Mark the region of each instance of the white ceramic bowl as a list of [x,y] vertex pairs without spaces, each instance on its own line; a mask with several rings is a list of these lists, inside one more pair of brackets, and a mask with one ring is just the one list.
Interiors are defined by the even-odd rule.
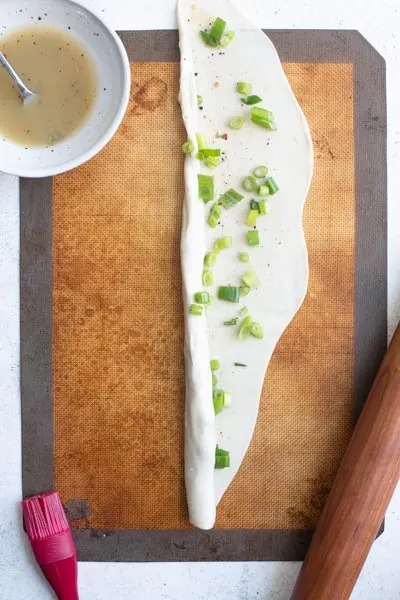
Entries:
[[107,144],[118,128],[128,105],[130,89],[130,65],[123,45],[118,37],[99,17],[71,0],[0,0],[0,47],[2,38],[14,30],[28,26],[53,26],[75,36],[86,49],[96,66],[98,82],[98,92],[94,107],[89,118],[76,134],[51,148],[25,148],[6,139],[0,134],[0,171],[25,177],[45,177],[61,173],[76,167],[93,157]]

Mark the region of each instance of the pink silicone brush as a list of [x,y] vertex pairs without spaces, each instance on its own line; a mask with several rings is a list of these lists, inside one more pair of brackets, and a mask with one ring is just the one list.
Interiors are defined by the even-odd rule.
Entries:
[[46,578],[55,592],[59,600],[79,600],[77,585],[77,556],[69,525],[65,515],[61,501],[56,491],[24,499],[22,503],[26,531],[37,562],[41,568]]

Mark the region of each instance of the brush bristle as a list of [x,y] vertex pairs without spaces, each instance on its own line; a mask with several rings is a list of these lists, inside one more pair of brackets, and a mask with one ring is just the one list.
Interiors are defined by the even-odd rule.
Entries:
[[28,536],[31,541],[34,540],[45,539],[57,534],[67,531],[69,527],[58,492],[51,492],[45,494],[25,499],[22,503],[25,525]]

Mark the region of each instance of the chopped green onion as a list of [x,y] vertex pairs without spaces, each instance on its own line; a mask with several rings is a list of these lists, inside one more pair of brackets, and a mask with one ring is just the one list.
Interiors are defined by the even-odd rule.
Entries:
[[220,206],[217,204],[213,204],[210,211],[212,215],[213,216],[218,219],[221,215],[221,211],[222,213]]
[[231,392],[223,392],[223,404],[224,408],[229,408],[232,404]]
[[266,177],[266,176],[268,173],[268,169],[267,167],[262,165],[258,167],[253,170],[253,175],[257,178],[261,178]]
[[252,176],[248,176],[243,180],[242,185],[243,187],[247,192],[256,191],[258,186],[257,181],[255,177],[251,175]]
[[256,95],[251,95],[240,99],[242,102],[247,105],[253,105],[262,102],[262,98]]
[[251,334],[252,326],[252,320],[250,316],[248,316],[243,319],[239,329],[238,336],[240,340],[244,340],[248,338]]
[[229,301],[230,302],[238,303],[240,299],[240,287],[234,286],[220,286],[218,290],[218,298],[221,300]]
[[226,326],[235,326],[240,318],[236,317],[228,321],[223,322],[223,325]]
[[206,45],[213,47],[217,47],[218,45],[218,43],[211,37],[210,33],[204,31],[200,31],[200,34],[202,38]]
[[231,188],[226,192],[219,198],[219,202],[224,208],[228,210],[234,206],[244,198],[244,196],[243,196],[237,192],[232,188]]
[[218,224],[218,218],[215,217],[211,214],[210,214],[207,221],[209,226],[215,229]]
[[243,316],[248,313],[248,308],[245,306],[241,308],[238,314],[240,315],[238,316]]
[[225,31],[227,24],[224,20],[218,17],[217,17],[212,26],[210,32],[209,32],[211,37],[218,43],[220,42],[221,38]]
[[251,335],[259,339],[263,339],[263,331],[261,325],[257,323],[253,322],[251,326]]
[[219,148],[205,148],[201,150],[200,149],[197,155],[197,158],[201,160],[208,157],[219,157],[221,152]]
[[197,95],[197,104],[200,105],[201,105],[203,100],[201,95]]
[[259,205],[259,211],[260,215],[265,215],[271,210],[267,201],[263,200],[258,203]]
[[209,267],[213,266],[216,264],[217,258],[217,254],[214,252],[210,252],[206,254],[204,260],[204,264]]
[[220,364],[218,359],[214,359],[210,360],[210,365],[211,371],[216,371],[220,369]]
[[188,154],[192,153],[194,149],[194,145],[192,141],[191,140],[187,140],[182,146],[182,149],[183,153]]
[[262,108],[256,107],[251,107],[251,120],[255,123],[267,129],[272,130],[276,130],[276,126],[272,112]]
[[247,263],[249,262],[249,256],[247,252],[243,252],[239,254],[239,258],[240,262]]
[[197,304],[209,304],[210,300],[209,293],[206,291],[202,291],[194,294],[194,299]]
[[209,269],[204,269],[202,275],[202,285],[205,287],[207,287],[211,286],[214,282],[214,276],[213,272]]
[[225,237],[217,239],[215,243],[219,249],[220,250],[230,248],[232,245],[232,237],[228,236]]
[[210,214],[208,219],[208,223],[211,227],[215,228],[221,215],[221,209],[217,204],[213,204],[211,208]]
[[217,445],[216,448],[216,455],[218,455],[229,456],[229,452],[225,450],[224,450]]
[[203,150],[207,148],[207,141],[205,135],[200,133],[196,133],[196,137],[198,148],[199,151]]
[[224,392],[221,390],[214,390],[213,393],[213,399],[214,411],[215,415],[216,415],[222,412],[224,405]]
[[251,289],[249,286],[241,286],[240,291],[240,295],[242,296],[246,296],[250,293]]
[[252,84],[250,83],[242,82],[238,82],[237,85],[237,92],[241,94],[251,94],[252,90]]
[[259,213],[259,211],[254,209],[253,209],[249,211],[249,212],[247,220],[247,225],[252,226],[254,226],[256,223]]
[[234,366],[243,367],[247,367],[247,365],[242,363],[236,362],[235,361]]
[[235,37],[235,33],[233,31],[229,31],[227,34],[223,35],[220,41],[220,46],[222,47],[226,47],[232,42]]
[[215,459],[215,469],[222,469],[230,467],[230,457],[228,452],[226,455],[220,454],[216,454]]
[[189,308],[189,312],[190,314],[199,316],[203,314],[203,306],[194,304],[191,304]]
[[258,189],[258,195],[261,197],[265,197],[269,195],[270,194],[269,187],[266,185],[261,185]]
[[218,383],[218,378],[213,372],[212,374],[212,386],[215,387]]
[[254,246],[258,246],[259,244],[259,231],[257,230],[251,230],[247,232],[247,237],[249,245]]
[[206,175],[202,174],[198,174],[198,189],[199,197],[206,203],[210,201],[214,200],[214,180],[213,176]]
[[242,278],[243,283],[250,288],[256,288],[258,287],[262,284],[256,274],[252,271],[249,271],[245,273],[245,274]]
[[279,189],[279,188],[273,177],[268,177],[266,180],[266,185],[268,188],[271,195],[275,194]]
[[231,129],[236,130],[240,130],[243,126],[245,122],[245,119],[242,117],[236,116],[238,117],[233,117],[233,118],[229,120],[228,125]]
[[253,210],[257,210],[259,213],[259,202],[253,199],[250,202],[250,209]]
[[215,157],[211,156],[204,159],[204,163],[207,167],[211,168],[215,168],[218,166],[219,162],[219,161],[218,157]]

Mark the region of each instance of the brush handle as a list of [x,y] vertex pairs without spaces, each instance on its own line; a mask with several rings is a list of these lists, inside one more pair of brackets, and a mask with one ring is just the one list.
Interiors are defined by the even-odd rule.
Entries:
[[400,476],[400,329],[399,325],[377,375],[347,450],[315,533],[307,556],[299,575],[291,600],[348,600],[384,517],[387,508]]
[[70,557],[70,558],[52,563],[41,565],[42,572],[53,589],[58,599],[59,600],[79,600],[77,584],[77,562],[76,557]]

